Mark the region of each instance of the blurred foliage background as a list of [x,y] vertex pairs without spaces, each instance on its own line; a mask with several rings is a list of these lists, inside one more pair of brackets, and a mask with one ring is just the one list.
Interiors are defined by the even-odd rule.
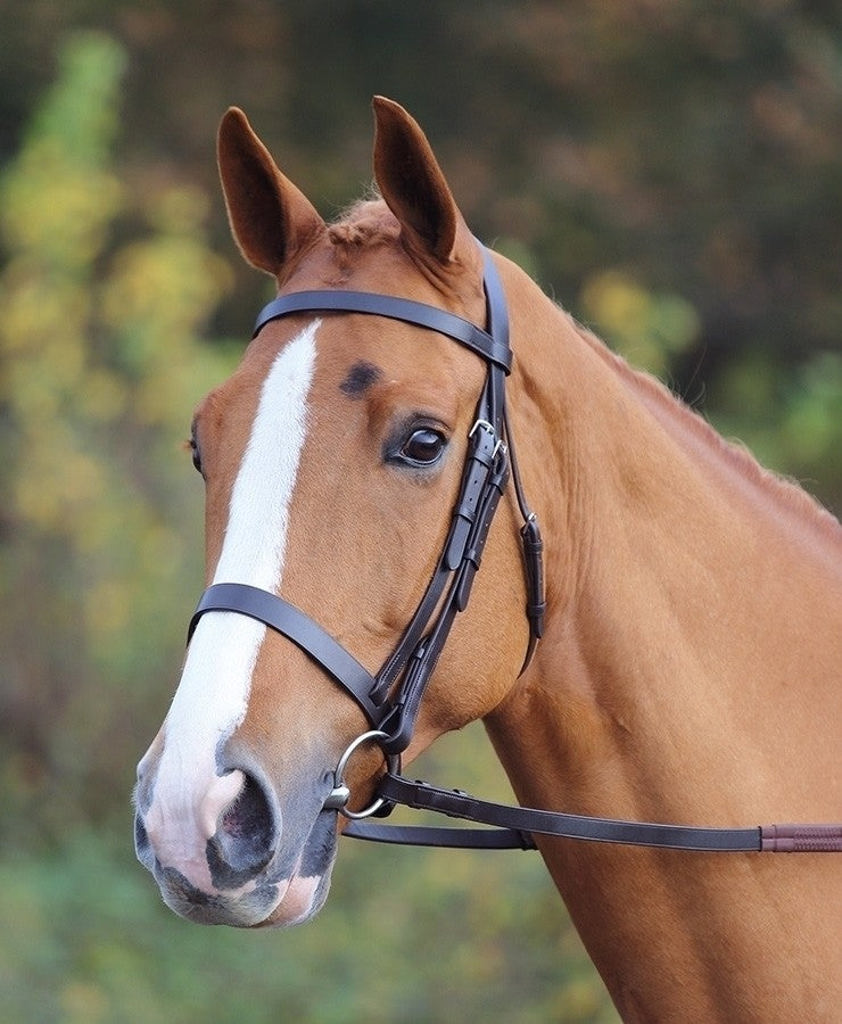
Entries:
[[[0,879],[0,1022],[269,1022],[610,1021],[616,1018],[536,858],[523,854],[423,853],[344,844],[327,907],[313,923],[287,933],[250,934],[189,926],[161,907],[152,880],[133,862],[129,802],[134,765],[161,721],[177,677],[186,620],[201,585],[201,487],[182,449],[194,402],[233,367],[268,283],[240,264],[228,235],[213,166],[216,123],[227,104],[242,104],[289,174],[329,217],[358,195],[370,178],[370,96],[379,91],[403,102],[424,124],[473,230],[523,264],[551,294],[635,363],[656,372],[728,435],[741,438],[770,466],[798,478],[836,512],[842,500],[842,7],[822,0],[531,0],[394,0],[0,0]],[[423,773],[494,796],[507,791],[478,727],[429,754]]]

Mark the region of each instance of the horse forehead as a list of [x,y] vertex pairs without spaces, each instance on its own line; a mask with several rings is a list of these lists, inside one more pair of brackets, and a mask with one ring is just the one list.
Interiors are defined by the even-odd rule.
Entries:
[[[340,425],[359,415],[382,418],[389,409],[403,409],[440,415],[444,422],[457,421],[462,406],[474,408],[485,371],[480,359],[455,341],[428,329],[377,315],[341,313],[313,314],[320,322],[315,337],[316,356],[309,402],[312,411],[308,423],[314,431],[333,419]],[[298,316],[268,323],[250,346],[237,373],[221,388],[215,404],[225,405],[229,400],[242,408],[241,432],[249,426],[259,392],[279,352],[288,344],[289,335],[300,329],[302,317]]]
[[[428,263],[418,256],[413,256],[402,243],[397,222],[385,228],[376,215],[371,223],[355,220],[353,210],[350,221],[334,223],[319,241],[310,248],[284,283],[283,292],[318,290],[355,290],[408,299],[441,308],[483,326],[486,318],[486,305],[481,256],[478,246],[473,258],[448,264]],[[375,202],[361,205],[373,209],[384,204]],[[384,207],[385,216],[390,223],[395,219]]]
[[[397,230],[384,232],[377,216],[365,231],[366,221],[332,225],[327,235],[307,253],[283,285],[282,294],[310,291],[356,291],[407,299],[448,311],[484,327],[486,312],[482,272],[460,265],[434,272],[415,261],[400,243]],[[319,357],[315,376],[316,384],[327,376],[341,374],[340,383],[346,382],[346,395],[360,385],[359,373],[348,382],[347,375],[355,364],[366,363],[372,367],[383,368],[398,381],[416,379],[422,374],[442,386],[453,382],[455,369],[475,388],[483,373],[479,360],[453,340],[421,327],[370,314],[321,314],[314,310],[312,315],[323,317],[318,334]],[[244,360],[248,380],[266,373],[278,346],[290,335],[290,322],[300,326],[306,322],[306,313],[268,323],[248,347]],[[384,204],[376,202],[361,205],[375,212]],[[394,220],[384,208],[387,221]],[[475,375],[471,370],[471,363],[476,363]]]

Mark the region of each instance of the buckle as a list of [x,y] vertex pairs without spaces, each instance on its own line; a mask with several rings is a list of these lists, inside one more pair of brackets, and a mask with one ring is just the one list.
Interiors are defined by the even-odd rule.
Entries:
[[470,429],[468,436],[469,438],[473,438],[474,434],[480,429],[484,429],[489,433],[496,436],[495,430],[492,424],[486,420],[478,418]]

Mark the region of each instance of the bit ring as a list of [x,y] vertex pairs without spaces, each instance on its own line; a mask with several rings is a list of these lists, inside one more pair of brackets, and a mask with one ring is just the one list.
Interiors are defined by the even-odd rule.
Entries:
[[[388,734],[380,730],[372,730],[364,733],[351,742],[339,760],[334,775],[334,787],[324,804],[325,809],[336,810],[348,819],[357,820],[366,818],[377,812],[387,802],[381,797],[375,798],[369,806],[360,811],[351,811],[346,808],[350,798],[350,790],[345,781],[345,771],[352,755],[364,743],[375,740],[388,739]],[[387,769],[391,771],[400,770],[400,755],[384,753]]]

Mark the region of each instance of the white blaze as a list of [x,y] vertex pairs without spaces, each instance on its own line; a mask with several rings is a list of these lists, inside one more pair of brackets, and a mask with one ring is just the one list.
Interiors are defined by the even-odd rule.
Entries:
[[[242,781],[240,773],[217,777],[216,753],[220,742],[242,723],[247,709],[253,672],[267,626],[238,613],[215,612],[201,618],[192,638],[182,676],[165,723],[165,740],[147,824],[151,835],[157,832],[156,852],[161,863],[192,865],[194,878],[207,874],[203,842],[215,832],[217,815],[236,796]],[[232,491],[228,523],[214,581],[243,583],[274,592],[282,578],[290,506],[307,426],[307,402],[315,361],[315,334],[321,321],[314,321],[278,354],[263,384],[251,435]]]

